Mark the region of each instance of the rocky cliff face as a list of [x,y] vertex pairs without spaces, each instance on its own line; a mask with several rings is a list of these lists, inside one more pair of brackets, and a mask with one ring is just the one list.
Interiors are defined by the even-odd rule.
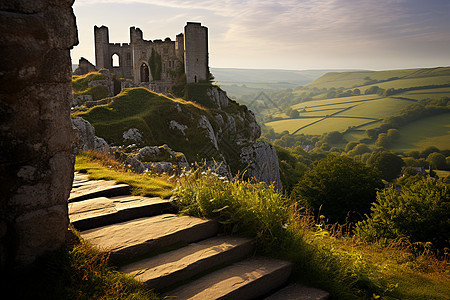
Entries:
[[203,97],[197,102],[197,96],[188,97],[192,102],[179,99],[171,99],[142,88],[135,88],[123,90],[121,94],[114,97],[112,102],[106,106],[99,106],[78,115],[92,123],[96,130],[98,136],[103,138],[110,144],[121,145],[134,143],[142,147],[147,146],[167,144],[170,148],[184,153],[189,162],[206,160],[208,164],[213,161],[223,162],[224,166],[223,170],[231,170],[231,176],[246,168],[249,176],[268,183],[275,182],[276,188],[281,188],[278,166],[278,159],[273,147],[264,142],[256,142],[262,132],[253,113],[245,107],[228,98],[225,92],[214,86],[207,85],[190,87],[204,89],[196,93]]

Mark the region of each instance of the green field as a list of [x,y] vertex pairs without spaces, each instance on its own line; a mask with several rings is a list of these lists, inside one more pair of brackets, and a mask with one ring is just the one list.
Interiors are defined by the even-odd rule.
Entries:
[[[312,100],[294,104],[289,107],[300,112],[300,119],[289,119],[285,113],[278,113],[272,117],[281,117],[285,119],[264,124],[273,128],[275,132],[280,133],[287,130],[292,134],[306,134],[319,135],[332,131],[346,131],[350,126],[355,128],[345,134],[346,141],[357,141],[367,137],[364,132],[365,130],[378,127],[382,121],[391,116],[397,115],[403,109],[424,99],[439,99],[443,97],[450,97],[450,87],[431,87],[438,85],[450,85],[450,67],[444,68],[381,71],[345,72],[334,72],[328,73],[303,88],[294,90],[292,93],[295,97],[299,97],[306,92],[307,96],[312,89],[314,93]],[[448,130],[450,119],[445,115],[417,121],[400,129],[403,137],[396,150],[407,150],[423,148],[430,144],[446,149],[450,148]],[[339,87],[352,88],[359,85],[363,85],[358,87],[362,93],[371,86],[378,86],[384,89],[417,88],[417,90],[404,91],[387,97],[376,94],[362,95],[326,99],[328,89],[332,87],[337,91]],[[365,85],[369,80],[378,82]]]
[[331,72],[306,85],[307,88],[317,88],[321,89],[326,88],[328,89],[333,87],[336,88],[342,87],[348,89],[358,87],[361,89],[376,85],[383,88],[402,88],[416,86],[422,86],[440,84],[446,84],[450,83],[450,67],[440,67],[442,68],[418,69],[397,70],[377,71],[349,72]]
[[281,132],[287,130],[291,134],[300,128],[304,126],[308,125],[321,119],[322,118],[300,118],[298,119],[292,119],[280,120],[266,123],[265,125],[273,128],[275,132]]
[[396,113],[403,108],[415,102],[394,98],[386,97],[388,98],[382,98],[375,100],[367,102],[363,102],[353,107],[338,115],[349,116],[354,116],[371,118],[382,119],[388,116]]
[[313,135],[320,135],[325,132],[335,131],[339,131],[341,132],[345,130],[350,126],[358,126],[366,123],[370,121],[370,120],[355,118],[344,118],[330,117],[302,129],[297,132],[298,133],[308,134]]
[[450,149],[450,114],[442,114],[439,115],[419,120],[411,124],[402,127],[400,133],[400,140],[394,145],[393,150],[396,151],[409,151],[419,149],[424,149],[430,146],[435,146],[440,149]]

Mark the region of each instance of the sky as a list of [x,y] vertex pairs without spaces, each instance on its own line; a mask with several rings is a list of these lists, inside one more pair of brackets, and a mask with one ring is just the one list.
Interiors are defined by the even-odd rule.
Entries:
[[258,1],[223,0],[75,0],[73,7],[77,22],[79,43],[71,52],[73,63],[78,63],[79,57],[85,57],[95,65],[94,53],[93,26],[109,26],[110,43],[129,43],[129,27],[134,26],[140,28],[147,40],[170,38],[174,40],[176,35],[182,32],[186,22],[200,22],[209,29],[209,47],[210,67],[233,68],[308,70],[313,69],[355,69],[378,70],[446,66],[450,66],[450,0],[288,0],[282,1],[262,0]]

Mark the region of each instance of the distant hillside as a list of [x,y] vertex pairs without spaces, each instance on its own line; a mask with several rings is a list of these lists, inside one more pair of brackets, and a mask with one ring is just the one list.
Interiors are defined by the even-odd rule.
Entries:
[[[270,99],[282,110],[273,112],[260,110],[259,119],[265,120],[265,125],[272,128],[279,133],[287,130],[291,134],[303,134],[320,135],[327,132],[335,131],[344,132],[346,141],[363,141],[368,142],[367,130],[384,132],[384,129],[378,130],[386,121],[412,105],[417,105],[428,99],[441,99],[450,96],[450,67],[381,71],[330,72],[301,88],[294,90],[269,94]],[[445,149],[450,149],[450,120],[447,113],[443,115],[438,115],[446,110],[440,109],[430,113],[421,113],[406,123],[401,120],[390,127],[399,129],[402,137],[393,148],[400,150],[408,150],[435,145]],[[426,126],[427,130],[418,130],[422,126]],[[369,139],[374,143],[376,136]]]
[[448,83],[448,79],[450,75],[450,67],[437,67],[439,68],[419,69],[393,70],[381,71],[366,71],[344,72],[329,72],[305,86],[308,88],[339,88],[341,87],[345,89],[367,86],[376,85],[382,88],[402,88],[416,86],[422,86],[436,84],[443,84]]

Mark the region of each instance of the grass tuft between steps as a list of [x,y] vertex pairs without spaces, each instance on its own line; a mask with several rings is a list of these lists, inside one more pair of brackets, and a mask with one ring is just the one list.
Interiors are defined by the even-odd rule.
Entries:
[[7,290],[11,291],[10,295],[14,295],[14,299],[137,299],[159,299],[157,295],[143,284],[132,277],[114,270],[108,263],[108,253],[99,251],[81,239],[74,229],[71,230],[75,233],[73,245],[67,245],[57,250],[48,253],[41,257],[28,267],[11,274],[6,281]]

